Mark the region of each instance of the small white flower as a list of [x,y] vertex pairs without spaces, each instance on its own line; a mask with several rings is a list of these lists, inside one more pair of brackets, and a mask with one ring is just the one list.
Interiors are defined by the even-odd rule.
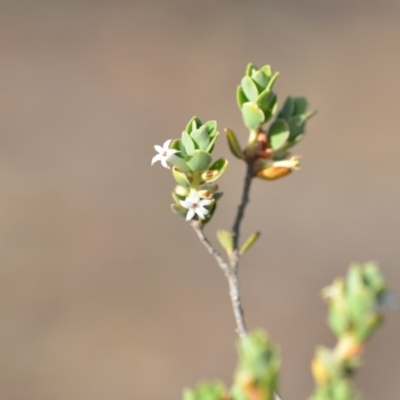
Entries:
[[197,191],[192,190],[189,196],[184,200],[180,200],[180,203],[183,207],[188,209],[188,212],[186,218],[187,221],[192,219],[196,214],[202,219],[210,212],[204,206],[210,205],[213,201],[209,199],[201,199]]
[[163,167],[169,169],[171,168],[167,165],[168,158],[173,155],[179,151],[175,149],[170,149],[170,144],[173,140],[167,140],[163,145],[162,147],[158,145],[154,146],[155,150],[160,154],[155,155],[152,159],[151,165],[153,165],[155,162],[160,161]]

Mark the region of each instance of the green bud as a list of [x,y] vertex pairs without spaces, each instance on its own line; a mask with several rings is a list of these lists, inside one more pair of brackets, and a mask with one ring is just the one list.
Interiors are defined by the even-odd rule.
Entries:
[[245,242],[240,249],[239,254],[242,255],[252,247],[255,243],[259,237],[261,233],[260,232],[256,232],[249,236],[249,237]]
[[184,198],[188,196],[190,192],[190,189],[188,187],[184,187],[180,185],[177,185],[174,190],[175,193],[179,196],[180,196]]
[[172,211],[177,214],[185,218],[188,211],[188,210],[179,204],[172,204],[171,207]]
[[181,186],[185,188],[190,188],[191,186],[190,182],[188,178],[187,174],[184,173],[180,171],[175,167],[173,167],[172,170],[173,176],[176,182]]
[[226,129],[225,131],[227,138],[229,147],[232,154],[236,157],[240,159],[244,159],[244,154],[236,136],[232,130]]

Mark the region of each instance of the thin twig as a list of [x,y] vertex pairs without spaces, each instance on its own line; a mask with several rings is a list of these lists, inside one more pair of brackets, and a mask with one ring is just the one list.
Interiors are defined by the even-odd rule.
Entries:
[[227,262],[224,259],[221,255],[210,242],[204,233],[202,223],[199,221],[193,221],[191,224],[201,243],[205,246],[208,251],[215,259],[228,280],[230,297],[234,315],[236,324],[236,330],[240,338],[244,338],[247,334],[247,331],[245,323],[243,309],[241,303],[238,283],[237,274],[231,265]]
[[199,239],[203,244],[211,255],[215,258],[219,266],[224,273],[228,281],[230,297],[236,324],[236,330],[240,338],[244,338],[247,334],[247,330],[245,321],[243,308],[241,303],[238,280],[239,250],[239,244],[240,228],[246,207],[249,201],[249,193],[252,177],[250,164],[248,164],[244,183],[241,201],[234,222],[232,230],[233,244],[233,252],[229,259],[229,263],[225,260],[217,250],[213,246],[204,234],[201,222],[197,221],[192,221],[192,226],[196,233]]
[[[250,163],[247,164],[246,174],[243,187],[241,202],[238,207],[237,213],[233,224],[232,231],[234,251],[236,252],[236,264],[238,264],[238,258],[239,245],[240,231],[241,223],[244,216],[245,210],[247,205],[249,201],[249,196],[250,188],[253,176],[252,172],[252,168]],[[237,268],[238,265],[236,265],[236,270]]]
[[200,241],[206,248],[210,255],[214,257],[222,271],[223,271],[225,274],[228,269],[229,271],[229,265],[224,259],[221,255],[214,247],[207,238],[204,233],[202,223],[199,221],[195,220],[191,222],[191,224],[198,237]]

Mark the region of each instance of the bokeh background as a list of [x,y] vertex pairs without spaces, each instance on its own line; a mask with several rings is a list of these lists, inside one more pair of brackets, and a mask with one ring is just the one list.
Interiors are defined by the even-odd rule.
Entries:
[[[399,179],[400,7],[399,1],[322,1],[318,0],[238,1],[207,0],[189,1],[14,1],[0,2],[0,399],[6,400],[151,400],[180,398],[182,388],[204,378],[220,378],[230,383],[236,357],[234,324],[224,278],[186,223],[169,211],[173,181],[170,173],[158,165],[149,168],[154,146],[179,135],[194,113],[204,120],[217,119],[220,128],[234,128],[244,144],[246,135],[235,100],[235,90],[248,62],[271,65],[282,74],[276,87],[282,101],[287,94],[306,95],[319,114],[309,122],[308,135],[297,150],[303,155],[302,171],[278,182],[255,182],[243,229],[243,236],[262,229],[262,239],[242,261],[241,289],[249,327],[265,327],[280,345],[283,358],[281,393],[285,399],[306,399],[313,388],[309,365],[316,344],[331,345],[335,342],[325,323],[326,308],[320,298],[320,289],[345,271],[350,261],[378,260],[395,293],[400,287],[400,246]],[[387,323],[369,345],[365,367],[356,380],[366,400],[397,398],[400,388],[399,313],[389,311]],[[220,186],[226,192],[214,221],[206,229],[211,238],[218,227],[229,228],[238,203],[244,165],[230,156],[222,135],[214,154],[232,159]]]

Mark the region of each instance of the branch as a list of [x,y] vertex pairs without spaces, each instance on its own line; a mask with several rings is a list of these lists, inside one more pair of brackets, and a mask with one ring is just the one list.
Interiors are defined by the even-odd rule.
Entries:
[[236,330],[240,338],[246,337],[247,331],[244,318],[244,314],[241,302],[236,271],[228,264],[217,250],[213,246],[204,234],[202,222],[198,221],[193,221],[191,224],[200,241],[214,258],[225,275],[228,281],[230,297],[234,315],[236,324]]
[[215,257],[214,258],[217,262],[222,271],[226,274],[226,271],[229,270],[229,265],[224,259],[221,255],[213,246],[205,235],[203,230],[203,226],[201,222],[202,221],[194,220],[190,223],[196,233],[200,241],[205,247],[211,256]]
[[239,262],[239,243],[241,223],[243,219],[246,207],[249,202],[249,196],[250,188],[253,176],[251,163],[247,163],[246,174],[243,187],[241,202],[238,208],[236,216],[233,224],[232,231],[233,243],[234,255],[231,260],[231,264],[236,273],[238,268]]
[[191,224],[199,239],[209,252],[214,258],[225,275],[228,281],[230,297],[236,324],[236,330],[240,338],[243,338],[247,336],[247,330],[245,321],[243,308],[241,303],[238,280],[239,250],[239,240],[241,223],[244,216],[245,209],[249,201],[249,194],[252,177],[252,170],[250,164],[247,164],[247,169],[243,189],[241,202],[238,208],[237,214],[235,218],[232,230],[233,244],[233,252],[228,263],[213,246],[204,234],[202,222],[198,221],[193,221]]

